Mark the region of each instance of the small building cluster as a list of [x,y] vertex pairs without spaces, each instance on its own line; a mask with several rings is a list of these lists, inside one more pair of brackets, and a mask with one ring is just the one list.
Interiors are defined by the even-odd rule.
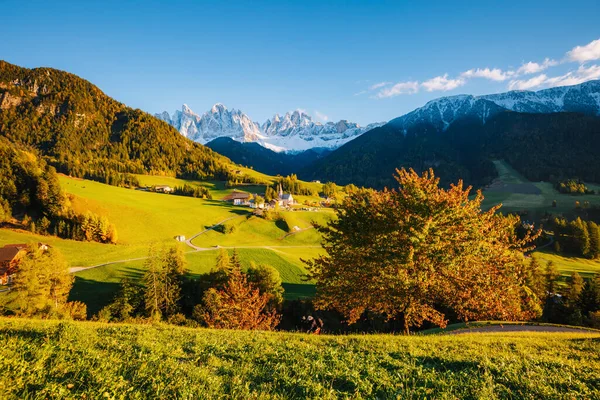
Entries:
[[288,208],[296,204],[293,195],[290,193],[284,193],[281,185],[278,186],[278,198],[267,202],[257,202],[256,199],[257,195],[253,195],[249,193],[234,190],[232,193],[224,197],[223,201],[231,203],[234,205],[245,206],[255,209],[264,209],[275,208],[276,206]]

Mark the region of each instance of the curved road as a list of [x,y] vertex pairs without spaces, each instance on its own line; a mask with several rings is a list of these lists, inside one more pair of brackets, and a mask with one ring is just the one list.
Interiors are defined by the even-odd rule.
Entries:
[[[186,254],[215,250],[220,248],[227,249],[251,249],[258,248],[276,251],[275,249],[284,248],[320,248],[322,247],[317,245],[309,246],[292,246],[294,245],[286,246],[277,245],[273,246],[225,246],[203,247],[199,247],[193,244],[192,240],[205,233],[230,220],[245,216],[233,216],[235,217],[230,217],[215,224],[192,236],[184,242],[187,245],[193,249],[193,250],[186,252]],[[73,267],[69,268],[69,273],[74,273],[103,266],[124,263],[128,262],[145,260],[150,257],[146,256],[144,257],[132,258],[107,262],[91,266],[83,267]]]

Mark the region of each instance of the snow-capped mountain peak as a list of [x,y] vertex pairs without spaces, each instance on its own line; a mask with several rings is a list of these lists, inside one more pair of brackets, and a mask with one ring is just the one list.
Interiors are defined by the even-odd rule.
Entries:
[[444,97],[430,101],[422,107],[393,120],[389,123],[405,130],[419,124],[429,124],[441,129],[445,129],[456,120],[467,117],[480,119],[484,124],[491,116],[503,111],[511,111],[533,113],[578,112],[596,115],[600,115],[600,81],[590,81],[577,85],[552,88],[538,91],[512,91],[504,93],[478,96],[462,95]]
[[242,142],[256,142],[275,151],[303,151],[311,148],[322,147],[334,149],[351,140],[355,137],[375,127],[384,124],[371,124],[365,127],[361,127],[357,124],[344,120],[334,123],[323,124],[313,121],[310,115],[300,109],[288,112],[282,118],[278,113],[260,125],[254,122],[245,114],[239,110],[233,109],[229,110],[222,103],[215,103],[210,110],[200,116],[192,111],[185,103],[182,107],[182,111],[176,111],[171,118],[167,112],[154,115],[169,123],[179,130],[181,134],[195,141],[205,144],[218,137],[229,137]]

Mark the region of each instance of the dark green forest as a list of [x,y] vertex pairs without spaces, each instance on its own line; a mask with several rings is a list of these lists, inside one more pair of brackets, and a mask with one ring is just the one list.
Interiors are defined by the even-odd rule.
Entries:
[[445,131],[440,131],[430,125],[416,125],[404,132],[390,124],[372,130],[352,141],[297,174],[303,179],[331,180],[339,184],[352,183],[369,187],[380,188],[393,185],[392,174],[396,167],[411,167],[420,172],[432,167],[445,186],[462,178],[466,183],[478,186],[486,185],[497,175],[491,160],[503,159],[531,181],[557,181],[574,178],[589,182],[600,182],[600,158],[596,155],[600,145],[600,118],[576,113],[534,114],[502,112],[483,124],[479,120],[467,119],[457,121]]

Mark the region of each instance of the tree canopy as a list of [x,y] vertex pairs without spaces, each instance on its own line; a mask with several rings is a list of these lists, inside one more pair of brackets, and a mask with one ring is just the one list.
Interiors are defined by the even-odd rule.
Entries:
[[538,234],[530,232],[518,239],[514,229],[520,222],[518,216],[503,216],[496,212],[499,206],[486,211],[481,210],[482,195],[479,191],[473,198],[469,198],[471,187],[464,189],[462,181],[446,190],[439,187],[439,180],[430,169],[420,176],[414,170],[396,170],[399,189],[379,191],[359,190],[352,196],[347,196],[336,210],[337,217],[325,226],[316,226],[323,235],[326,254],[307,262],[317,286],[316,306],[322,309],[333,307],[345,315],[350,323],[356,322],[367,311],[383,314],[388,318],[403,318],[405,331],[411,326],[420,326],[426,321],[442,326],[446,325],[445,310],[450,311],[463,320],[484,319],[516,320],[535,316],[539,311],[539,304],[533,291],[526,286],[527,272],[522,253]]

